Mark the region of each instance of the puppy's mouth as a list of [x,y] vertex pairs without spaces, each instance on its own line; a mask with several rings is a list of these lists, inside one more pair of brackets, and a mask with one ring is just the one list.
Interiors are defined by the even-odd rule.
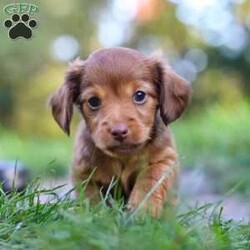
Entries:
[[142,144],[121,144],[119,145],[118,145],[107,147],[107,150],[113,153],[122,154],[128,154],[132,153],[136,151],[142,147]]

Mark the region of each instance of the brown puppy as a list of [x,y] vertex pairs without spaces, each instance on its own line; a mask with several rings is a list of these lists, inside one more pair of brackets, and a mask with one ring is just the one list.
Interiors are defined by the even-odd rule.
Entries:
[[[76,140],[72,170],[73,183],[85,181],[93,171],[91,180],[86,189],[86,195],[93,200],[99,199],[99,192],[98,188],[105,192],[113,177],[119,178],[124,197],[128,202],[128,209],[134,209],[140,203],[156,183],[160,184],[152,193],[143,208],[153,216],[159,216],[165,203],[174,187],[177,179],[178,171],[177,155],[167,126],[181,115],[188,103],[191,90],[187,82],[171,71],[161,60],[143,55],[135,50],[124,48],[100,49],[90,55],[87,60],[83,61],[79,59],[71,64],[65,78],[65,82],[52,97],[50,101],[54,118],[62,129],[68,134],[70,133],[70,124],[74,104],[78,107],[85,120],[80,126]],[[167,176],[159,183],[160,178],[164,177],[167,170]]]

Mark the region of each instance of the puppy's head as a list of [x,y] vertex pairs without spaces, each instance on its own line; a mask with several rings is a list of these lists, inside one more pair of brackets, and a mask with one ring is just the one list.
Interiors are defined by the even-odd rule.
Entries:
[[161,61],[155,58],[147,57],[132,49],[118,48],[99,50],[90,55],[86,61],[77,60],[70,66],[65,78],[65,82],[53,96],[50,101],[53,116],[61,128],[69,135],[70,129],[70,125],[73,109],[73,104],[77,105],[83,115],[92,138],[97,147],[106,153],[113,156],[127,155],[142,147],[151,139],[153,127],[156,125],[155,120],[156,114],[159,108],[163,122],[167,125],[179,117],[187,106],[190,93],[190,87],[188,83],[173,72]]

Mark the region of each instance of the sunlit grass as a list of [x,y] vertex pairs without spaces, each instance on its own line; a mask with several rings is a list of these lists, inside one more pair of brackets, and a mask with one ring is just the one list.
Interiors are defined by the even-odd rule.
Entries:
[[[250,104],[243,101],[231,108],[224,108],[220,106],[213,106],[201,113],[193,114],[182,119],[174,123],[171,127],[174,134],[183,169],[200,167],[214,180],[213,184],[215,191],[227,191],[237,184],[242,183],[238,190],[246,194],[250,194],[250,189],[248,184],[250,180],[249,174],[250,158],[249,150],[250,146]],[[19,160],[25,163],[33,175],[61,175],[67,173],[71,162],[73,143],[73,135],[70,139],[62,133],[61,137],[51,139],[32,136],[22,137],[13,131],[5,129],[0,129],[0,159],[6,159]]]
[[[123,203],[112,202],[112,208],[105,204],[105,200],[94,206],[90,206],[88,200],[83,197],[73,202],[68,193],[61,198],[57,194],[60,187],[48,190],[40,189],[38,183],[33,183],[23,195],[15,194],[7,197],[0,189],[0,249],[124,249],[175,249],[228,249],[250,249],[250,229],[249,224],[242,224],[236,221],[223,219],[223,204],[207,204],[200,207],[188,208],[184,214],[183,210],[171,211],[166,210],[162,219],[153,219],[148,216],[139,217],[136,213],[132,216],[123,210]],[[207,174],[213,177],[214,185],[216,189],[222,192],[230,190],[237,184],[242,183],[237,189],[246,195],[249,191],[249,178],[248,171],[250,159],[249,153],[250,143],[250,106],[243,102],[236,109],[232,110],[223,109],[219,106],[211,108],[204,113],[190,118],[186,117],[172,126],[175,136],[182,163],[182,168],[189,168],[200,167],[205,170]],[[30,137],[21,137],[11,131],[2,128],[1,132],[0,159],[17,159],[23,161],[29,168],[34,175],[41,174],[62,174],[66,172],[71,159],[73,140],[63,136],[56,139]],[[49,195],[54,198],[53,202],[39,202],[42,195]]]
[[[0,199],[0,212],[1,216],[0,225],[0,249],[7,249],[117,249],[141,249],[145,250],[158,249],[188,249],[192,250],[199,249],[249,249],[250,245],[250,226],[229,220],[223,220],[222,215],[222,208],[215,211],[210,209],[217,205],[209,204],[191,209],[184,213],[176,211],[166,211],[165,217],[158,219],[153,219],[146,215],[141,216],[134,214],[132,220],[130,214],[124,212],[122,203],[112,202],[113,207],[106,206],[105,199],[111,199],[109,195],[95,206],[90,206],[88,200],[82,197],[74,201],[71,200],[69,193],[62,197],[55,196],[60,187],[48,190],[42,189],[35,183],[27,189],[23,195],[15,194],[8,196],[1,192]],[[49,202],[43,203],[39,202],[41,195],[51,195],[54,197],[53,202]]]
[[0,159],[9,160],[17,160],[23,162],[31,172],[34,175],[42,175],[65,174],[69,166],[71,159],[73,142],[72,138],[68,138],[67,136],[63,136],[60,138],[53,139],[37,137],[38,136],[31,135],[27,137],[21,136],[13,131],[2,129],[0,132]]
[[250,105],[247,103],[242,101],[233,108],[227,109],[220,106],[215,106],[211,107],[204,112],[191,117],[176,123],[172,127],[176,140],[182,163],[182,167],[193,168],[201,168],[215,181],[213,183],[215,191],[227,191],[238,183],[242,183],[238,190],[250,195],[250,188],[249,184],[250,180],[249,174],[250,160],[249,147],[250,149]]
[[[240,160],[240,156],[248,156],[247,152],[250,146],[250,105],[243,102],[232,109],[226,109],[219,106],[212,106],[204,112],[193,116],[184,120],[180,121],[172,126],[177,142],[178,147],[186,161],[193,164],[197,159],[212,155],[217,156],[221,155],[221,157],[228,158],[242,164],[244,159]],[[248,163],[250,163],[250,158],[248,158]]]

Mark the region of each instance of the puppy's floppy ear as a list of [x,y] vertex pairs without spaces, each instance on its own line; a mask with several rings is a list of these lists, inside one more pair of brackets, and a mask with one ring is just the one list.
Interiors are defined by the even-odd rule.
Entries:
[[49,105],[51,106],[52,110],[52,114],[55,120],[61,128],[65,133],[70,134],[70,124],[73,113],[73,105],[77,100],[80,93],[80,86],[83,74],[84,66],[84,61],[77,58],[74,62],[69,65],[69,68],[66,74],[64,83],[61,86],[52,96],[49,101]]
[[159,96],[159,100],[160,114],[165,125],[167,125],[178,118],[184,111],[188,104],[191,96],[191,87],[189,83],[184,79],[179,76],[170,69],[163,61],[154,58],[153,68],[154,66],[154,78],[156,82],[158,90]]

